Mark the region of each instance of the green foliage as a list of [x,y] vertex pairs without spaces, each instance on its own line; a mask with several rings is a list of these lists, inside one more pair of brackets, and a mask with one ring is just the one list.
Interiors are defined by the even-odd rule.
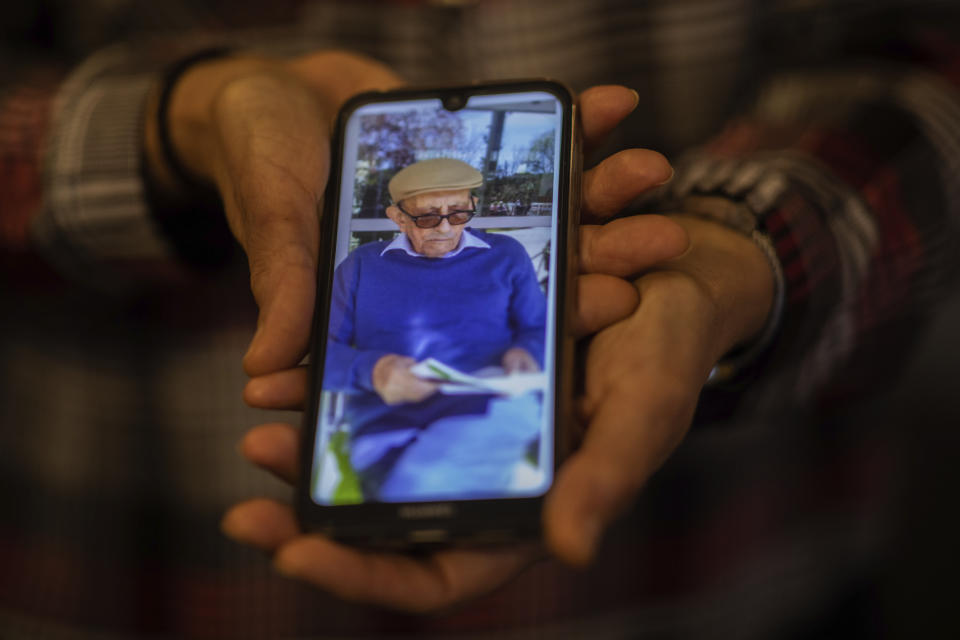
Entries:
[[554,170],[555,142],[554,130],[543,133],[533,140],[525,159],[528,171],[537,174],[552,174]]
[[[484,208],[483,215],[527,215],[531,204],[535,202],[544,202],[548,203],[552,201],[552,179],[548,181],[549,186],[544,193],[543,184],[543,175],[527,173],[500,175],[488,179],[483,194]],[[502,211],[500,203],[504,203]],[[507,204],[514,205],[509,208]]]
[[553,194],[554,136],[553,131],[548,131],[534,139],[529,148],[513,154],[513,162],[499,164],[495,173],[486,175],[482,198],[484,205],[484,215],[529,215],[532,203],[551,203]]
[[329,451],[334,457],[341,477],[341,481],[334,491],[332,497],[332,503],[338,505],[363,503],[363,495],[359,479],[351,464],[349,455],[348,434],[342,430],[332,434],[329,444]]

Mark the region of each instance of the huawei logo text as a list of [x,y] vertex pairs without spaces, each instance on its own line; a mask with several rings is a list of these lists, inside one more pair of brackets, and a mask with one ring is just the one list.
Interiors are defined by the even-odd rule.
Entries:
[[454,516],[454,505],[450,503],[430,503],[432,504],[410,505],[406,505],[399,507],[398,512],[399,517],[405,519],[447,518]]

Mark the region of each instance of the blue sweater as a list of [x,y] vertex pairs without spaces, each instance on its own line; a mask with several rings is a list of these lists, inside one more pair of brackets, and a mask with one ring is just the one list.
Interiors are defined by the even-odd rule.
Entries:
[[[381,255],[388,242],[369,243],[354,250],[338,267],[334,275],[324,381],[324,388],[354,394],[348,401],[348,416],[355,431],[367,426],[380,430],[395,427],[425,426],[442,415],[483,410],[474,400],[436,395],[420,403],[387,407],[372,389],[372,370],[377,360],[388,353],[408,356],[420,361],[430,356],[465,372],[501,363],[502,354],[512,347],[523,347],[543,366],[546,314],[546,302],[530,260],[522,246],[511,237],[470,230],[472,234],[489,244],[490,248],[466,247],[457,255],[447,258],[414,257],[396,248]],[[451,402],[460,404],[455,410]]]

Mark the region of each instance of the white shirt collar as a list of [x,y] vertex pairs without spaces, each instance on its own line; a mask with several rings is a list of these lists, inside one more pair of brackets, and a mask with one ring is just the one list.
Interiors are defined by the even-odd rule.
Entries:
[[[456,256],[465,249],[469,247],[485,249],[491,249],[490,245],[465,229],[461,235],[458,245],[455,249],[439,257],[450,258]],[[396,238],[387,245],[380,254],[382,256],[389,251],[394,250],[401,250],[414,257],[424,257],[413,249],[408,237],[405,233],[399,233]]]

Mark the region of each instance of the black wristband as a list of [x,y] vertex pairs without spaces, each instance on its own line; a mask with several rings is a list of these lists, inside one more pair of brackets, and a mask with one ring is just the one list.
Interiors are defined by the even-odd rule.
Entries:
[[179,79],[193,66],[203,61],[224,57],[232,51],[226,48],[211,48],[196,52],[173,63],[162,75],[156,115],[157,134],[160,159],[180,185],[182,193],[175,196],[168,193],[152,180],[146,158],[142,159],[141,170],[146,198],[155,222],[170,242],[180,259],[194,267],[207,268],[225,263],[234,251],[235,243],[226,221],[221,200],[215,187],[198,179],[181,163],[174,149],[169,130],[169,109],[173,91]]
[[157,116],[157,129],[161,156],[164,163],[174,176],[191,195],[207,195],[203,192],[209,191],[210,187],[196,179],[179,160],[170,136],[169,111],[172,95],[178,81],[190,68],[201,62],[228,56],[233,50],[223,47],[200,50],[179,60],[166,69],[161,79]]

